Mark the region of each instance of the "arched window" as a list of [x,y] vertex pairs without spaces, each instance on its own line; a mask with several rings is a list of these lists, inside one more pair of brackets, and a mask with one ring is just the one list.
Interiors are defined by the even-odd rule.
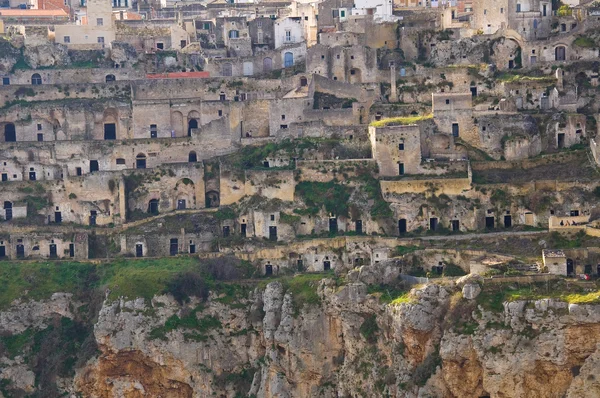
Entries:
[[106,83],[113,82],[116,80],[115,76],[111,74],[107,75],[106,75],[105,79]]
[[31,80],[31,84],[34,85],[41,85],[42,83],[42,79],[40,74],[36,73],[32,75]]
[[188,159],[189,162],[197,162],[197,155],[195,151],[191,151],[189,154]]

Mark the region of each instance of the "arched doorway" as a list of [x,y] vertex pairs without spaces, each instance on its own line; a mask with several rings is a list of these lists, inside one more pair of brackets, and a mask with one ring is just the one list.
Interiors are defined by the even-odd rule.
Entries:
[[286,52],[284,55],[284,66],[285,68],[292,67],[294,64],[294,57],[293,53],[289,52]]
[[303,87],[307,86],[308,84],[307,78],[303,76],[303,77],[300,78],[300,86]]
[[13,123],[9,123],[5,125],[4,132],[4,138],[5,142],[16,142],[16,129],[14,124]]
[[557,46],[555,49],[555,60],[558,61],[562,61],[566,60],[566,47],[561,45],[562,46]]
[[142,153],[141,153],[136,156],[136,168],[139,169],[145,169],[146,167],[146,155]]
[[188,161],[191,162],[197,162],[197,155],[195,151],[191,151],[188,156]]
[[114,75],[110,74],[108,75],[106,75],[105,80],[106,83],[112,82],[116,81],[116,79]]
[[187,178],[183,178],[175,184],[176,206],[176,210],[183,210],[195,207],[195,184],[191,179]]
[[263,72],[270,72],[272,69],[272,59],[268,57],[267,57],[263,59]]
[[198,123],[197,119],[190,119],[188,123],[188,136],[192,137],[191,136],[192,134],[192,129],[197,129],[198,127]]
[[42,83],[42,79],[40,74],[36,73],[32,75],[31,80],[31,84],[34,85],[41,85]]

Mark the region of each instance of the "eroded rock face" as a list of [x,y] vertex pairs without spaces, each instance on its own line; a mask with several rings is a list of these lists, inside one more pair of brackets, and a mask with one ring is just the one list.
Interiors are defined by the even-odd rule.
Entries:
[[[266,397],[351,396],[436,397],[594,397],[599,395],[600,383],[596,374],[600,361],[600,311],[598,306],[571,305],[551,299],[505,303],[503,311],[491,312],[461,297],[460,287],[479,284],[467,278],[455,287],[430,284],[413,290],[408,299],[398,304],[382,304],[360,281],[340,286],[333,280],[316,281],[320,304],[305,306],[279,282],[272,282],[263,290],[254,290],[240,302],[225,304],[217,297],[212,297],[205,303],[195,300],[181,306],[169,296],[157,296],[149,303],[141,299],[105,301],[94,327],[94,338],[101,352],[77,369],[75,377],[62,380],[63,392],[93,397],[177,397],[234,396],[238,393]],[[0,320],[17,332],[32,327],[44,327],[44,317],[52,313],[68,317],[70,295],[57,295],[45,302],[16,303],[11,310],[0,313]],[[31,394],[36,388],[34,371],[19,357],[11,359],[0,352],[0,377],[11,380],[11,386]],[[457,299],[475,309],[471,326],[459,325],[447,316]]]

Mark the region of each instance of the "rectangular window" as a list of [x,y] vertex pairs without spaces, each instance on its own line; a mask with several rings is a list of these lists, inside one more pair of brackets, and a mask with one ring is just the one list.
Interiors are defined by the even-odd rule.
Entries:
[[37,134],[37,141],[41,142],[44,141],[43,138],[43,134],[39,133],[41,134]]
[[164,44],[160,42],[156,44],[157,49],[161,49],[160,50],[164,49]]
[[262,28],[262,21],[257,21],[257,26],[258,28]]
[[345,18],[346,14],[346,11],[344,10],[340,10],[340,17]]
[[63,42],[66,43],[70,43],[70,36],[64,36],[63,38]]
[[96,19],[97,23],[97,26],[103,26],[103,18],[98,18]]
[[3,85],[10,85],[10,78],[8,77],[3,77],[2,80]]
[[521,4],[516,4],[516,12],[521,12]]
[[339,11],[337,10],[332,10],[332,16],[333,18],[337,18],[339,15]]
[[123,158],[117,158],[116,160],[116,164],[117,164],[121,165],[126,164],[125,159]]
[[403,151],[404,149],[404,143],[400,143],[399,146],[399,150]]
[[222,110],[218,110],[218,115],[219,117],[223,115],[223,111]]
[[487,11],[485,8],[484,10],[484,15],[488,14],[487,13]]
[[37,126],[37,130],[40,131],[42,130],[42,124],[39,124],[38,122]]
[[151,124],[150,126],[150,130],[151,138],[157,138],[157,125],[155,124]]
[[280,129],[287,129],[288,127],[288,125],[280,125]]
[[500,13],[503,14],[504,10],[503,8],[500,8]]

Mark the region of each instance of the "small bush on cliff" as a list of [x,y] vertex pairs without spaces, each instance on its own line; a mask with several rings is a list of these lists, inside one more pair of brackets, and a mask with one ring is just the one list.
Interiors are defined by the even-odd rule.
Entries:
[[190,271],[176,275],[167,285],[166,292],[172,295],[179,304],[182,304],[190,301],[190,296],[201,298],[204,302],[208,297],[209,292],[208,287],[204,279],[199,274]]
[[424,386],[426,383],[436,371],[437,367],[441,365],[441,358],[438,352],[437,347],[434,352],[430,353],[421,364],[418,365],[413,374],[413,379],[414,383],[420,386]]
[[348,188],[334,181],[330,181],[325,183],[317,182],[303,181],[296,185],[296,194],[302,197],[307,207],[305,211],[297,211],[298,213],[316,215],[324,206],[327,213],[339,216],[348,216],[348,201],[350,197],[350,193]]
[[363,322],[359,330],[362,336],[370,343],[374,343],[376,342],[379,329],[376,319],[376,317],[373,313],[373,315],[368,315]]

